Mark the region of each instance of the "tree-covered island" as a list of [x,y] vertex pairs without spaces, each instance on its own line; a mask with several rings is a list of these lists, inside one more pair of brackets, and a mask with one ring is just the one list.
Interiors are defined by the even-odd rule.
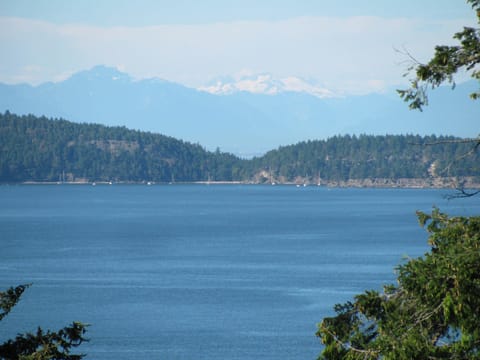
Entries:
[[[260,157],[247,160],[219,151],[208,151],[198,144],[193,144],[162,135],[128,129],[124,127],[110,127],[92,124],[79,124],[60,119],[49,119],[32,115],[20,116],[7,112],[0,114],[0,183],[47,182],[121,182],[128,183],[155,182],[160,183],[195,182],[294,183],[339,186],[375,186],[444,187],[461,185],[478,186],[480,177],[478,153],[465,158],[471,146],[453,137],[406,135],[384,135],[337,136],[324,140],[311,140],[273,150]],[[433,143],[442,143],[435,146],[428,146]]]

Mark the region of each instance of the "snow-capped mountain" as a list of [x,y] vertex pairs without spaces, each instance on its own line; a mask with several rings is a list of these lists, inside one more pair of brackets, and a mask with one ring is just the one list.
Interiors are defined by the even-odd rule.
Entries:
[[220,149],[246,157],[263,153],[276,147],[310,139],[322,139],[339,134],[405,134],[475,136],[478,132],[479,103],[471,100],[467,94],[478,90],[478,82],[472,81],[458,85],[453,92],[450,87],[442,87],[430,93],[430,105],[423,113],[410,111],[394,91],[383,94],[337,97],[313,83],[293,77],[276,80],[268,74],[219,79],[206,90],[201,91],[161,79],[146,79],[136,80],[119,70],[103,66],[97,66],[89,70],[79,72],[64,81],[33,86],[25,84],[9,85],[0,83],[0,111],[9,111],[18,114],[32,114],[40,116],[59,117],[78,122],[93,122],[161,133],[191,142],[200,144],[210,150]]
[[197,89],[203,91],[217,95],[229,95],[238,92],[247,92],[257,94],[275,95],[284,92],[293,92],[304,93],[321,98],[335,97],[335,94],[329,90],[319,85],[313,81],[309,81],[298,77],[291,76],[279,79],[274,78],[274,76],[268,73],[254,74],[235,76],[227,76],[214,79],[207,85]]

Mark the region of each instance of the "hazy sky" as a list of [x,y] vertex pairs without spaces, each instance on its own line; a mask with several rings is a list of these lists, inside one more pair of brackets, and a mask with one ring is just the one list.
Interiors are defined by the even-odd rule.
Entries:
[[405,58],[394,49],[406,49],[422,62],[431,56],[435,44],[453,44],[452,35],[465,25],[476,26],[475,17],[469,5],[463,0],[327,0],[138,0],[134,1],[116,0],[0,0],[0,82],[37,84],[42,82],[63,80],[73,73],[100,64],[117,67],[137,78],[157,77],[195,87],[203,85],[220,76],[267,72],[278,78],[296,76],[311,80],[338,93],[365,93],[390,88],[404,81],[402,75],[406,67]]

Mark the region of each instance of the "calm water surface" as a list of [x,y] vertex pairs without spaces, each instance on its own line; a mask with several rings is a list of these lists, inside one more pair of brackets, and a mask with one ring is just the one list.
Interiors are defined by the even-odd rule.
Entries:
[[430,211],[434,204],[450,214],[480,214],[480,197],[451,201],[444,200],[445,190],[406,190],[298,188],[291,186],[208,186],[204,185],[108,186],[0,186],[0,289],[22,283],[34,283],[11,314],[0,323],[0,342],[13,337],[19,332],[31,331],[38,327],[57,329],[76,319],[91,324],[88,333],[91,341],[79,349],[93,359],[314,359],[322,348],[315,337],[316,325],[324,316],[333,314],[333,304],[351,299],[354,294],[395,281],[394,267],[406,256],[418,256],[427,251],[426,232],[417,225],[415,210]]

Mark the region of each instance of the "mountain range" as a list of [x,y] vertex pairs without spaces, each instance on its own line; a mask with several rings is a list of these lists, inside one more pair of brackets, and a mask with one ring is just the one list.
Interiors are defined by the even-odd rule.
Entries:
[[430,93],[430,106],[421,113],[408,110],[408,106],[398,97],[394,90],[386,93],[339,97],[325,89],[302,79],[292,77],[276,80],[269,73],[238,79],[224,78],[204,87],[196,89],[157,78],[137,80],[125,73],[111,67],[97,66],[92,69],[76,73],[66,80],[55,83],[50,82],[34,86],[26,84],[0,84],[0,111],[9,111],[19,114],[30,114],[67,119],[78,122],[125,126],[129,128],[159,133],[202,145],[209,150],[219,149],[244,157],[259,155],[277,147],[307,140],[325,139],[338,134],[388,134],[453,135],[463,137],[470,137],[478,135],[479,104],[469,99],[468,95],[479,86],[473,81],[459,84],[453,92],[450,87],[442,87]]

